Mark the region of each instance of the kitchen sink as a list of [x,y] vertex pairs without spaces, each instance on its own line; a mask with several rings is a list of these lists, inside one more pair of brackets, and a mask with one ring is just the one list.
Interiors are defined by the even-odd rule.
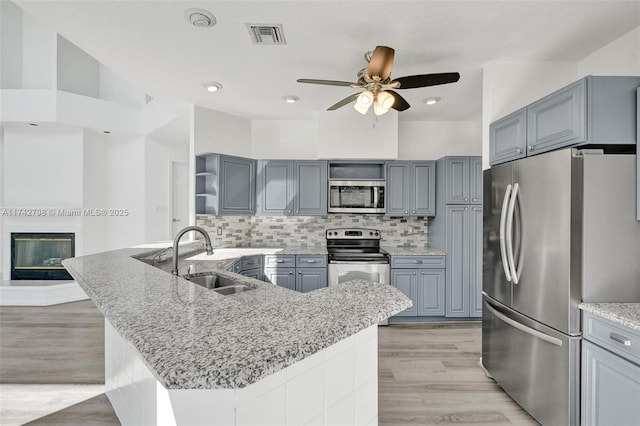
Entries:
[[235,294],[256,289],[257,287],[251,284],[243,283],[228,277],[213,273],[209,274],[195,275],[184,275],[182,278],[208,289],[211,289],[216,292],[223,295]]

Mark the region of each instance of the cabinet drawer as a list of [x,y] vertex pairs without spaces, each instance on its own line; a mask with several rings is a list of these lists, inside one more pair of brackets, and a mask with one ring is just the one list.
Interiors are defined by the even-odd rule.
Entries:
[[327,267],[327,255],[296,255],[296,267]]
[[445,268],[445,256],[391,256],[391,268]]
[[270,267],[295,267],[295,255],[264,255],[264,264],[265,268]]
[[584,338],[637,364],[640,364],[640,332],[589,313],[583,311],[583,328]]
[[252,256],[248,256],[242,257],[241,264],[241,270],[243,271],[256,268],[261,268],[262,266],[263,256],[261,255],[254,255]]

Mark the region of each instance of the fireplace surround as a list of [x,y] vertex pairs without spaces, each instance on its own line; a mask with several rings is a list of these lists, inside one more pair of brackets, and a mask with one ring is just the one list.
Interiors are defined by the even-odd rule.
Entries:
[[17,232],[11,232],[11,280],[72,280],[72,278],[62,265],[60,261],[75,256],[75,233],[47,233],[39,232],[35,233]]

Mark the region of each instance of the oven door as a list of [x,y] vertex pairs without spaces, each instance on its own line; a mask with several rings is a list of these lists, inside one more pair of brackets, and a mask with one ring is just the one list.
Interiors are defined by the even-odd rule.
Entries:
[[365,280],[373,282],[378,282],[384,284],[389,284],[390,278],[390,267],[388,263],[357,262],[343,261],[332,261],[328,266],[328,285],[331,286],[340,283],[353,280]]

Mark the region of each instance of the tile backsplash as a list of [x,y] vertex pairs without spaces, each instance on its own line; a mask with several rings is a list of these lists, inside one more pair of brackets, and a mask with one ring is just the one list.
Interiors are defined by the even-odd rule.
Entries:
[[[372,228],[382,230],[382,245],[397,247],[421,247],[427,244],[428,219],[424,217],[416,217],[394,218],[381,215],[354,215],[333,214],[324,216],[197,216],[196,224],[204,228],[210,233],[214,246],[223,247],[235,247],[252,246],[269,247],[281,245],[298,246],[318,246],[325,245],[325,230],[331,228]],[[218,228],[222,229],[222,235],[218,235]]]

